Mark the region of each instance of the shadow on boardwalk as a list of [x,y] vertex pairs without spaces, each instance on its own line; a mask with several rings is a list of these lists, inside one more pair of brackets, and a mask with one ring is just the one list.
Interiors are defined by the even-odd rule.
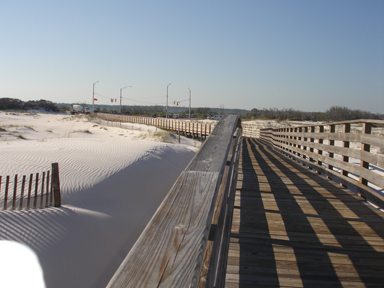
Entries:
[[244,139],[243,143],[232,231],[227,273],[227,287],[384,287],[384,214],[370,206],[355,194],[324,178],[317,175],[303,166],[286,158],[256,139]]

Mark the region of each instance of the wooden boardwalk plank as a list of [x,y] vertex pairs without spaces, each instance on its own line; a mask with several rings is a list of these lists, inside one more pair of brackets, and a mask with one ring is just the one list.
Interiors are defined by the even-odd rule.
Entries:
[[234,209],[227,268],[226,287],[380,287],[384,287],[384,214],[370,205],[352,192],[318,175],[295,162],[291,161],[256,139],[243,139]]

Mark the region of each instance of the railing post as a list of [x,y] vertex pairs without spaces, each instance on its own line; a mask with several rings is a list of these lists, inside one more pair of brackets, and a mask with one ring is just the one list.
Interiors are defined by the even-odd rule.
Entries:
[[54,207],[61,207],[61,198],[60,189],[59,170],[58,163],[52,163],[52,179],[51,183],[54,197]]
[[[300,143],[302,139],[302,138],[300,134],[301,134],[302,130],[302,127],[299,127],[297,131],[299,133],[300,137],[297,137],[297,139]],[[300,153],[302,149],[302,145],[300,144],[297,145],[297,146],[300,152],[297,153],[297,156],[300,157],[302,156],[302,153]]]
[[[296,145],[297,139],[297,135],[296,137],[297,133],[297,129],[299,128],[293,128],[294,135],[293,138],[294,141],[293,146],[295,148],[297,148],[297,143]],[[294,148],[293,153],[294,155],[298,155],[298,152],[294,150],[297,150],[295,149]]]
[[[335,125],[330,125],[330,133],[335,133]],[[334,146],[335,141],[330,139],[329,141],[329,145],[332,146]],[[330,158],[334,158],[334,153],[330,152],[329,151],[329,156]],[[332,165],[328,165],[328,169],[331,170],[333,170],[333,166]],[[328,176],[326,177],[331,180],[332,180],[332,178]]]
[[[314,133],[315,132],[315,128],[316,127],[312,126],[310,128],[310,133]],[[313,135],[310,139],[310,142],[314,143],[314,140]],[[309,157],[309,161],[312,163],[314,160],[312,157]],[[312,152],[313,154],[314,150],[311,146],[310,148],[310,152]],[[310,166],[309,169],[312,169]]]
[[200,139],[202,142],[202,136],[203,138],[202,133],[202,123],[200,123]]
[[180,145],[180,126],[178,129],[178,142]]
[[289,152],[290,151],[289,149],[290,141],[289,143],[290,135],[289,137],[290,128],[285,128],[285,134],[286,132],[285,138],[286,142],[285,140],[286,147],[285,150]]
[[[289,146],[291,146],[291,148],[289,150],[290,153],[294,154],[293,151],[294,153],[292,146],[293,148],[293,144],[292,142],[293,138],[294,138],[292,134],[293,134],[293,128],[289,128],[289,134],[290,132],[289,141]],[[289,155],[289,158],[291,158],[293,157]]]
[[[365,134],[371,134],[371,127],[372,127],[371,123],[364,123],[363,125],[363,129],[362,133]],[[369,144],[361,143],[361,151],[371,152],[370,151],[370,146]],[[359,178],[359,182],[362,184],[367,186],[368,184],[368,180],[360,176]],[[369,163],[361,160],[360,162],[360,166],[364,168],[369,169]]]
[[[324,126],[319,126],[319,133],[323,133],[324,131]],[[318,142],[319,144],[323,144],[323,139],[320,138],[321,136],[319,137]],[[318,149],[318,154],[321,155],[323,154],[323,150]],[[317,163],[320,166],[322,166],[322,161],[318,160]],[[320,174],[322,173],[318,170],[317,173]]]
[[[303,144],[303,151],[304,151],[302,155],[302,159],[303,157],[306,161],[307,157],[305,150],[306,152],[307,150],[307,146],[304,146]],[[308,131],[308,127],[304,127],[304,133],[307,133]],[[306,141],[307,143],[308,138],[307,140],[307,137],[303,137],[304,144]],[[305,165],[304,162],[303,165]]]
[[[346,124],[344,124],[344,132],[345,134],[350,133],[350,129],[351,125],[348,123]],[[350,142],[348,141],[343,141],[343,147],[345,148],[349,148],[350,146]],[[348,171],[344,170],[341,170],[341,174],[344,176],[348,177]],[[349,162],[349,157],[343,155],[342,157],[344,162]],[[340,183],[341,186],[345,188],[347,188],[348,187],[344,184]]]

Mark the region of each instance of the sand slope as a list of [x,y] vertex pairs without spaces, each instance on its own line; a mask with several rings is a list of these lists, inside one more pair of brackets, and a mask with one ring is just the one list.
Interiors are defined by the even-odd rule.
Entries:
[[[0,138],[0,154],[1,160],[0,175],[6,175],[35,173],[50,167],[50,163],[59,162],[63,207],[32,210],[12,211],[0,211],[0,239],[13,240],[27,245],[37,253],[42,266],[47,287],[105,287],[108,282],[181,172],[187,165],[196,153],[189,147],[145,140],[134,140],[130,137],[120,137],[122,133],[132,133],[132,131],[121,131],[117,128],[98,127],[86,121],[64,120],[59,115],[40,115],[28,121],[29,115],[8,115],[15,119],[8,120],[21,126],[11,127],[4,123],[7,115],[2,114],[2,126],[8,134],[12,128],[17,128],[22,137],[36,140],[26,140],[10,135]],[[101,133],[73,132],[80,124]],[[33,131],[24,127],[23,120],[33,126]],[[46,133],[54,137],[41,139],[41,133]],[[51,132],[45,131],[49,123]],[[152,129],[146,126],[142,131]],[[81,137],[83,133],[87,133],[87,137]],[[146,139],[156,140],[150,137]]]

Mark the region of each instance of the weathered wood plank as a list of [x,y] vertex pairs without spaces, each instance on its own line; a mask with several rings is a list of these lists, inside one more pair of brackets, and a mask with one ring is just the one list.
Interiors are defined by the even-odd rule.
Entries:
[[[243,149],[234,207],[227,272],[226,287],[380,287],[384,281],[384,229],[384,214],[370,205],[352,192],[310,171],[296,162],[288,160],[258,140],[246,140]],[[299,146],[289,145],[288,149],[292,151],[291,158],[303,160],[299,154],[292,154]],[[319,165],[311,163],[315,167]]]
[[[359,175],[363,177],[374,184],[378,185],[380,187],[384,187],[384,178],[383,176],[372,171],[364,167],[363,167],[349,163],[330,157],[326,155],[320,155],[316,153],[307,151],[306,150],[305,154],[312,159],[326,163],[339,168],[345,171]],[[300,154],[300,149],[296,148],[294,148],[291,150]],[[281,145],[281,148],[286,149],[288,148],[288,145]],[[295,154],[285,151],[293,156]],[[318,165],[317,168],[322,166]]]
[[198,152],[194,158],[185,170],[188,171],[197,171],[218,172],[222,173],[225,166],[226,160],[227,162],[226,156],[228,153],[231,143],[232,138],[234,134],[236,128],[238,124],[238,115],[226,115],[219,121],[212,132]]
[[272,137],[272,131],[270,136],[267,138],[272,139],[277,139],[273,137],[288,137],[283,139],[286,141],[289,137],[294,136],[294,135],[298,137],[311,138],[327,140],[343,141],[358,142],[363,143],[382,148],[384,148],[383,136],[381,136],[364,134],[360,133],[326,133],[304,132],[295,132],[297,133],[289,132],[274,132]]
[[[370,189],[370,188],[364,185],[345,176],[317,165],[298,157],[291,154],[291,157],[300,162],[305,163],[306,166],[310,167],[319,171],[323,174],[330,177],[330,178],[343,184],[360,193],[367,199],[384,208],[384,197]],[[287,152],[276,147],[274,148],[284,153],[288,153]],[[376,174],[382,178],[383,176]]]
[[205,251],[211,226],[216,200],[227,158],[235,129],[239,125],[237,116],[230,115],[222,118],[187,168],[183,171],[178,179],[119,268],[109,283],[107,287],[196,287],[199,281]]
[[[384,158],[373,154],[369,152],[362,150],[355,149],[347,147],[341,147],[330,145],[317,143],[313,142],[296,140],[291,140],[288,142],[297,145],[305,145],[308,147],[324,151],[325,152],[334,153],[340,155],[347,156],[353,158],[360,159],[382,168],[384,168]],[[280,146],[287,147],[288,144],[278,144],[279,141],[275,140],[280,138],[274,138],[274,143]],[[295,151],[300,152],[306,154],[307,151],[300,148],[299,149],[295,149]],[[318,139],[321,140],[323,139]],[[349,141],[344,141],[347,142]]]
[[205,250],[201,241],[208,238],[207,220],[213,196],[211,192],[217,185],[219,178],[219,173],[205,172],[185,171],[181,175],[134,246],[107,287],[169,287],[183,283],[191,283],[193,279],[197,280],[199,275],[195,275],[195,269],[185,264],[195,263]]

